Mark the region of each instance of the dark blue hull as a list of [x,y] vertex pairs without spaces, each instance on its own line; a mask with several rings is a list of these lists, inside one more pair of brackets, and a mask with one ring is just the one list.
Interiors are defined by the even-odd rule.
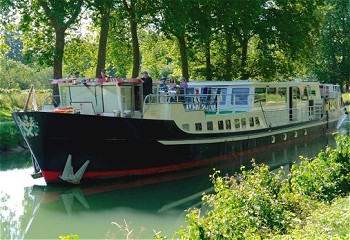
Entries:
[[189,134],[178,128],[174,121],[166,120],[153,120],[73,114],[63,114],[47,112],[13,112],[13,117],[20,129],[40,170],[48,184],[58,183],[63,181],[60,177],[64,169],[68,157],[70,154],[73,168],[75,172],[89,159],[88,165],[81,180],[82,183],[130,176],[148,175],[204,166],[233,159],[238,156],[302,140],[318,136],[336,129],[337,121],[329,122],[322,121],[300,125],[295,125],[284,129],[280,128],[231,133],[203,134]]

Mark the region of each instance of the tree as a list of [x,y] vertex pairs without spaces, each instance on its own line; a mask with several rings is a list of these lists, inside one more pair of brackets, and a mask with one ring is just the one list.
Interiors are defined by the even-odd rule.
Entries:
[[139,76],[140,68],[140,53],[138,36],[137,29],[138,18],[137,17],[137,11],[136,4],[137,0],[130,0],[129,2],[126,0],[122,0],[122,3],[125,10],[128,14],[128,18],[130,25],[130,29],[132,40],[133,58],[133,62],[132,73],[131,77],[134,78]]
[[126,16],[127,14],[122,7],[117,7],[111,14],[109,25],[110,25],[110,29],[108,37],[107,53],[106,60],[109,70],[109,74],[118,76],[122,77],[126,77],[131,75],[133,63],[133,52],[129,22]]
[[[50,37],[50,27],[54,32],[54,47],[52,55],[50,58],[53,58],[53,66],[54,78],[62,78],[63,59],[66,30],[76,22],[79,16],[84,0],[67,0],[69,1],[61,0],[27,0],[19,3],[18,5],[20,10],[22,10],[22,25],[24,26],[23,30],[30,31],[37,30],[40,25],[48,32],[48,36],[45,35],[45,31],[41,32],[41,37],[43,38]],[[58,95],[58,89],[57,85],[53,85],[53,94]],[[31,28],[31,23],[34,23],[34,29]]]
[[211,60],[211,49],[213,34],[217,28],[217,16],[213,17],[214,13],[214,6],[216,2],[211,0],[195,0],[192,5],[190,5],[191,9],[189,9],[190,15],[189,14],[190,19],[190,23],[189,28],[190,36],[189,40],[195,44],[199,45],[204,51],[205,65],[205,75],[207,80],[212,80],[213,76],[213,72]]
[[53,57],[54,61],[54,78],[62,78],[62,63],[64,50],[65,36],[65,32],[69,26],[70,26],[76,21],[78,16],[81,11],[81,7],[83,3],[83,0],[70,1],[68,2],[61,0],[56,1],[54,0],[47,1],[43,0],[38,0],[38,4],[43,8],[45,14],[48,18],[51,25],[54,29],[56,38],[55,39],[55,52]]
[[99,37],[99,41],[98,54],[96,70],[95,76],[100,78],[100,74],[101,70],[105,68],[106,57],[107,45],[109,29],[109,25],[111,9],[113,8],[113,5],[114,1],[112,0],[95,0],[97,1],[93,1],[93,6],[97,9],[98,13],[99,20],[100,26]]
[[15,5],[13,1],[9,0],[0,0],[0,52],[1,52],[0,56],[0,60],[5,56],[8,51],[11,51],[11,47],[8,44],[10,38],[10,41],[14,39],[13,37],[14,31],[11,29],[13,25],[14,19],[14,11]]
[[293,1],[278,0],[266,2],[263,6],[264,11],[260,18],[260,22],[256,32],[260,40],[256,41],[257,59],[255,66],[265,66],[262,70],[262,76],[270,79],[274,79],[278,78],[282,79],[300,77],[306,77],[306,71],[305,64],[309,59],[313,57],[311,53],[314,49],[316,41],[319,35],[319,30],[322,23],[324,0],[305,0]]
[[318,58],[314,65],[314,71],[316,75],[321,81],[326,82],[338,83],[342,88],[345,83],[346,87],[346,90],[349,91],[350,85],[350,23],[350,4],[348,0],[328,0],[329,8],[326,14],[325,21],[321,31],[321,35],[318,44]]
[[184,0],[175,1],[171,0],[159,0],[156,4],[158,8],[157,14],[155,17],[155,21],[161,29],[166,35],[171,35],[175,36],[178,42],[180,55],[181,58],[182,76],[189,80],[189,74],[188,61],[186,41],[187,27],[190,22],[190,12],[191,6],[191,2]]

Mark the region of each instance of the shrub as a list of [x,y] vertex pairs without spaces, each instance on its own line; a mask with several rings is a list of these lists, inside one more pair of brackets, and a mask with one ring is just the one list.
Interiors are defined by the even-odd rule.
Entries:
[[[319,153],[317,157],[313,159],[301,158],[300,164],[292,166],[291,173],[286,176],[282,167],[277,173],[271,172],[266,164],[256,165],[253,159],[253,167],[250,171],[242,167],[242,172],[232,176],[220,176],[220,172],[216,171],[211,177],[214,187],[214,193],[202,195],[203,205],[201,209],[197,208],[189,209],[186,218],[187,225],[175,233],[175,238],[184,239],[253,239],[272,238],[290,233],[294,229],[302,228],[316,209],[323,209],[337,197],[349,194],[350,172],[350,136],[343,134],[336,137],[337,149],[327,148]],[[157,234],[156,239],[167,239],[159,234]],[[343,236],[348,236],[350,232],[343,232]],[[317,229],[312,233],[317,235]]]
[[320,200],[324,200],[328,202],[332,201],[336,197],[340,195],[344,195],[349,192],[350,188],[350,136],[343,134],[335,137],[336,138],[337,148],[333,149],[327,147],[325,151],[321,151],[316,158],[312,159],[302,158],[299,165],[294,165],[291,170],[291,188],[294,193],[303,195],[311,199]]
[[218,171],[211,176],[214,187],[214,193],[203,196],[204,206],[201,208],[207,207],[208,211],[204,213],[199,209],[194,209],[190,210],[186,217],[187,227],[179,230],[176,234],[182,239],[239,239],[254,238],[258,236],[263,238],[272,235],[285,233],[293,226],[296,219],[296,212],[307,207],[301,206],[311,202],[293,198],[289,193],[287,179],[283,177],[285,174],[282,169],[276,173],[269,170],[268,166],[262,164],[256,166],[253,160],[253,169],[248,171],[243,167],[243,172],[231,177],[220,177]]
[[6,123],[0,124],[0,151],[5,151],[18,146],[24,146],[24,140],[18,128],[13,121],[10,123]]

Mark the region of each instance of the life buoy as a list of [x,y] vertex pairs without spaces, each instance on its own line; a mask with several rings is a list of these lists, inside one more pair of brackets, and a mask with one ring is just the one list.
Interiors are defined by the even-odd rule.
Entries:
[[57,108],[52,111],[55,113],[67,113],[71,114],[74,113],[74,108],[71,106],[66,106],[68,107],[63,107]]

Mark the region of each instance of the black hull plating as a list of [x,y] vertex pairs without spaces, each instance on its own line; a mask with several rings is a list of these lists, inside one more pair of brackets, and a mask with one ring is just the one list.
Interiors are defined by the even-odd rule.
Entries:
[[[68,155],[72,155],[72,166],[75,171],[80,168],[88,159],[89,163],[81,182],[134,175],[145,175],[203,166],[231,159],[238,156],[253,152],[264,150],[304,139],[319,136],[336,128],[337,121],[331,122],[316,122],[311,125],[298,125],[284,129],[270,129],[262,131],[254,131],[242,133],[226,133],[206,135],[195,135],[186,133],[180,130],[173,121],[124,118],[80,115],[76,114],[62,114],[39,112],[13,112],[13,116],[23,135],[48,184],[63,182],[59,177],[64,169]],[[28,133],[23,122],[32,120],[31,124],[37,126],[35,137]],[[178,141],[177,143],[167,144],[163,141]],[[227,139],[223,141],[211,141],[214,139]]]

